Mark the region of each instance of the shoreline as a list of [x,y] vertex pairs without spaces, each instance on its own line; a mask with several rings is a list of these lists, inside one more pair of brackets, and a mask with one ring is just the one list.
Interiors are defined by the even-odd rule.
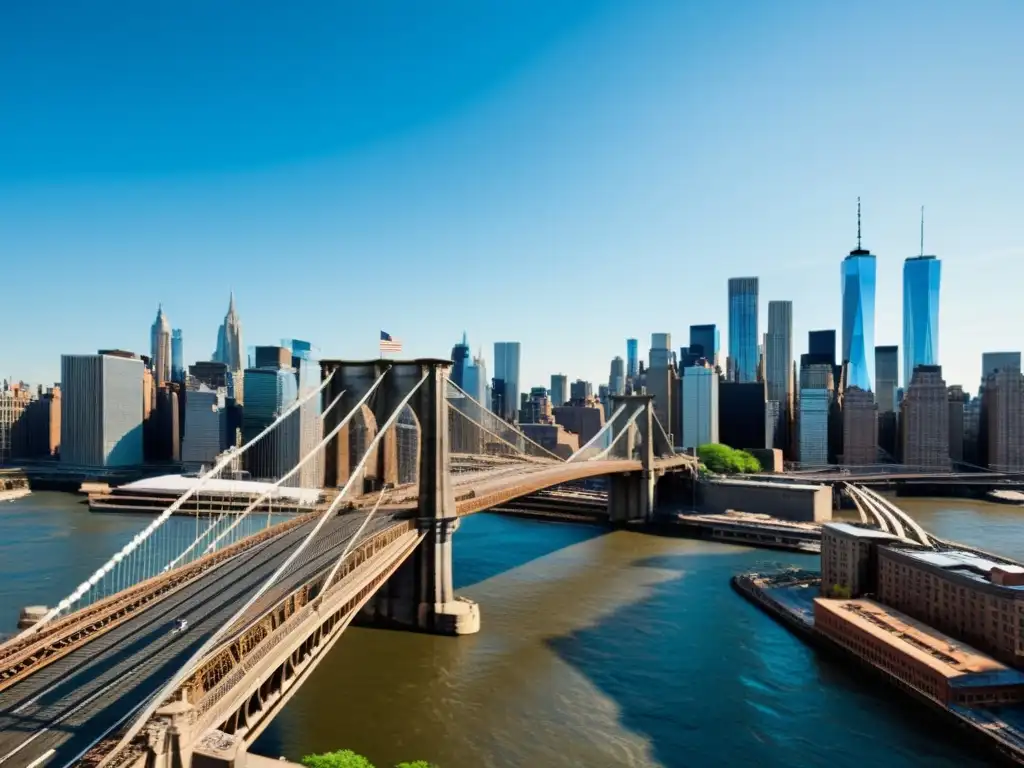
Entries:
[[0,502],[13,501],[29,496],[32,492],[29,488],[25,487],[23,488],[17,488],[6,490],[0,490]]
[[[771,589],[760,584],[754,578],[765,574],[744,573],[730,577],[730,585],[735,592],[784,626],[816,649],[856,667],[870,671],[875,679],[903,693],[936,714],[943,717],[991,755],[1008,765],[1024,765],[1024,732],[1002,720],[990,709],[981,707],[962,713],[937,701],[910,685],[893,677],[883,669],[853,653],[815,629],[812,617],[808,619],[770,595]],[[1014,734],[1015,741],[999,736],[999,731]],[[971,717],[966,713],[971,712],[986,713],[988,717]]]

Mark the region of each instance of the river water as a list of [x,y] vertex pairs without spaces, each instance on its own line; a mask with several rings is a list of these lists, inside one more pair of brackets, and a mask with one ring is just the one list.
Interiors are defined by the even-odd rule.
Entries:
[[[817,653],[730,590],[727,579],[736,572],[776,564],[816,565],[817,557],[496,516],[477,515],[465,520],[454,541],[458,592],[480,602],[483,626],[479,635],[457,639],[382,630],[350,628],[256,745],[258,753],[295,759],[312,752],[351,747],[385,768],[400,760],[427,759],[444,768],[754,766],[762,767],[861,766],[985,766],[939,718]],[[41,493],[0,507],[0,631],[12,631],[19,607],[30,602],[48,603],[72,587],[151,517],[90,513],[71,496]],[[899,500],[902,507],[935,534],[1024,560],[1024,509],[957,500]]]

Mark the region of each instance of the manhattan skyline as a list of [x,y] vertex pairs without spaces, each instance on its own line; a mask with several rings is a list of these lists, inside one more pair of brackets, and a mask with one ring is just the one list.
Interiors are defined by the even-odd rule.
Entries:
[[[1024,245],[1014,214],[1021,208],[1019,106],[1009,99],[1024,60],[1014,39],[1024,8],[993,2],[984,15],[946,3],[819,8],[807,2],[770,10],[743,3],[731,12],[673,4],[525,3],[512,12],[457,4],[406,24],[382,11],[320,5],[303,20],[283,18],[268,5],[218,15],[185,1],[165,23],[191,32],[155,38],[134,6],[46,19],[31,6],[9,10],[0,60],[12,81],[0,94],[0,108],[21,118],[0,127],[0,248],[24,269],[25,282],[0,307],[5,324],[31,323],[32,334],[10,334],[0,347],[6,372],[41,384],[59,379],[59,355],[116,346],[147,353],[149,326],[159,303],[183,332],[186,364],[209,357],[229,290],[235,289],[249,344],[272,343],[283,336],[313,339],[329,357],[373,357],[380,327],[401,338],[408,356],[443,356],[466,329],[474,350],[508,338],[522,342],[522,385],[545,385],[553,372],[601,383],[630,336],[646,361],[651,332],[671,332],[677,348],[695,324],[714,323],[728,332],[727,279],[758,276],[761,331],[767,328],[767,302],[793,300],[794,353],[805,351],[807,330],[842,327],[838,265],[856,243],[855,198],[863,197],[863,243],[877,258],[875,345],[902,344],[903,259],[919,254],[918,208],[929,209],[925,249],[943,261],[940,358],[945,380],[976,390],[982,353],[1023,348],[1024,307],[1013,301]],[[561,307],[588,343],[569,343],[551,319],[529,309],[557,290],[572,298]],[[432,63],[438,46],[452,52],[444,68]],[[835,55],[856,42],[857,56]]]

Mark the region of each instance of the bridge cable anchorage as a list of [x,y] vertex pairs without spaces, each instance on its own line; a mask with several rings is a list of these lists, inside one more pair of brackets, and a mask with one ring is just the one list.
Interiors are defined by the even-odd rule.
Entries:
[[[562,463],[563,459],[531,439],[513,425],[498,416],[481,404],[454,382],[447,379],[446,400],[458,412],[491,435],[498,438],[502,444],[514,447],[521,455],[537,458],[546,458]],[[452,448],[452,453],[467,453],[483,455],[488,444],[481,443],[477,450],[463,451]]]
[[[205,541],[209,534],[212,538],[203,551],[204,555],[216,550],[221,541],[232,534],[245,519],[262,503],[269,497],[275,494],[280,487],[302,469],[310,460],[320,456],[330,440],[346,426],[374,392],[383,379],[378,378],[358,405],[315,446],[311,449],[284,475],[265,490],[240,513],[224,513],[214,520],[210,524],[184,551],[164,566],[163,571],[171,570]],[[321,419],[325,418],[341,401],[347,390],[342,390],[321,414]],[[215,533],[222,521],[232,520],[223,532]],[[270,523],[270,514],[267,518],[268,528]]]
[[606,449],[611,442],[610,435],[610,431],[615,421],[619,418],[626,408],[626,404],[624,401],[613,413],[602,428],[582,446],[567,459],[565,463],[572,463],[578,461],[585,461],[589,459],[592,454],[586,453],[592,449],[599,451]]
[[[142,531],[135,536],[73,591],[45,614],[39,621],[15,636],[12,640],[21,640],[37,633],[54,619],[70,609],[98,585],[101,591],[106,588],[112,592],[119,592],[138,583],[146,578],[144,555],[152,557],[157,548],[152,545],[151,538],[178,510],[212,479],[217,479],[222,471],[231,464],[238,462],[242,455],[325,389],[333,377],[332,371],[319,386],[297,399],[270,424],[250,440],[237,449],[228,451],[206,472]],[[197,528],[200,501],[196,500]],[[134,553],[139,553],[141,557],[131,558]],[[149,552],[140,552],[147,545]]]
[[[361,460],[352,471],[349,479],[309,532],[286,559],[260,586],[232,616],[213,632],[189,660],[185,662],[160,691],[151,697],[143,711],[133,722],[119,741],[100,762],[97,768],[106,768],[118,753],[127,747],[156,711],[187,678],[213,648],[220,643],[224,635],[242,619],[253,605],[276,583],[315,538],[326,523],[334,514],[357,480],[362,481],[363,471],[370,456],[376,456],[375,450],[388,431],[394,426],[413,397],[427,379],[429,373],[425,370],[423,375],[404,397],[367,447]],[[353,411],[358,411],[368,398],[364,397]],[[378,382],[392,369],[388,368],[378,378]]]

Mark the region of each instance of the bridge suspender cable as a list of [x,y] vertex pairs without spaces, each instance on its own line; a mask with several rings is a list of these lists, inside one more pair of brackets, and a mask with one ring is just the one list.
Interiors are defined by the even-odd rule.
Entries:
[[[397,420],[405,407],[427,378],[428,373],[424,372],[420,380],[395,408],[392,414],[367,447],[362,459],[332,503],[324,512],[308,535],[302,540],[289,556],[230,619],[214,632],[157,694],[152,697],[147,705],[115,747],[103,759],[97,768],[104,768],[123,748],[127,746],[164,700],[168,698],[214,646],[218,644],[225,633],[242,618],[252,605],[270,589],[316,536],[341,503],[356,480],[360,479],[367,460],[387,432]],[[353,410],[359,410],[369,398],[369,391]],[[386,370],[379,380],[386,374]]]
[[[180,554],[165,567],[165,571],[176,567],[188,554],[201,545],[210,533],[227,517],[234,517],[230,526],[211,541],[204,550],[204,554],[213,550],[219,542],[233,530],[260,504],[276,491],[280,486],[297,472],[310,460],[339,432],[347,425],[361,408],[355,408],[337,425],[288,472],[264,491],[240,513],[222,513]],[[324,418],[339,403],[347,390],[343,390],[320,416]],[[377,378],[367,394],[367,399],[376,390],[382,378]]]
[[615,421],[625,409],[626,405],[624,402],[616,410],[608,421],[606,425],[593,436],[590,440],[567,459],[566,463],[577,461],[579,456],[583,455],[584,451],[588,450],[611,428]]
[[148,526],[98,569],[86,581],[81,584],[67,597],[62,600],[35,624],[17,635],[14,639],[21,639],[37,632],[65,610],[79,600],[109,572],[137,549],[213,476],[218,473],[255,443],[267,434],[298,408],[322,392],[334,375],[333,371],[324,380],[319,387],[295,402],[255,437],[235,451],[231,452],[217,463],[180,497],[168,507]]
[[604,459],[613,449],[620,440],[629,432],[636,420],[645,410],[645,406],[639,406],[627,420],[624,426],[614,438],[608,446],[599,453],[589,459],[591,461],[596,461]]

